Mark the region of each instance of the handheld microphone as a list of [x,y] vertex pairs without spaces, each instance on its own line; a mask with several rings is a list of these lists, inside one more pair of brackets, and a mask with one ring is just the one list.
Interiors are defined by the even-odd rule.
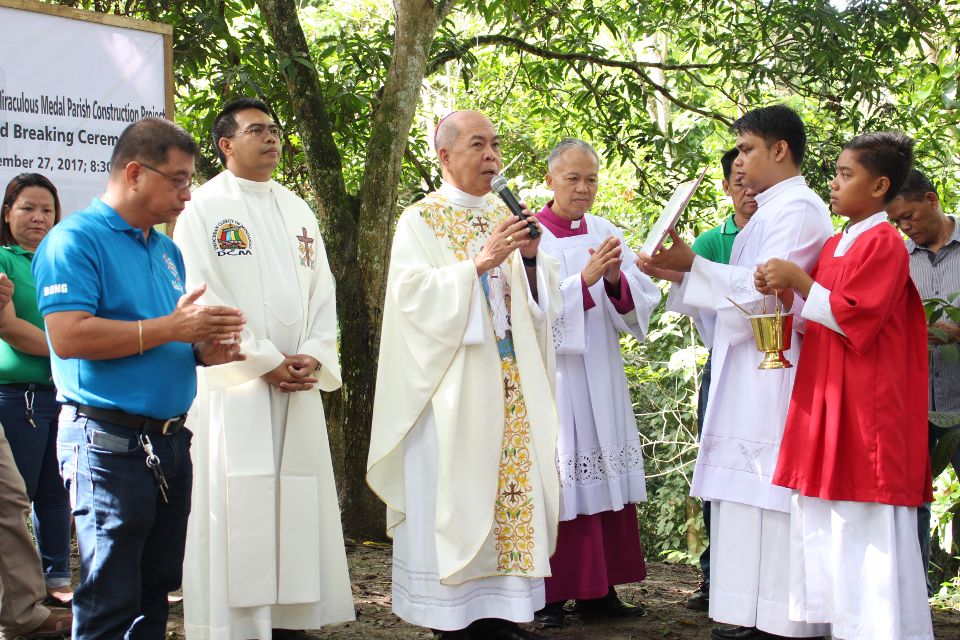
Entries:
[[[528,216],[523,213],[523,208],[510,190],[507,184],[507,180],[501,175],[496,175],[491,182],[491,188],[503,201],[514,215],[522,220],[526,220]],[[540,232],[536,225],[532,222],[527,222],[530,231],[529,238],[534,239],[540,236]]]

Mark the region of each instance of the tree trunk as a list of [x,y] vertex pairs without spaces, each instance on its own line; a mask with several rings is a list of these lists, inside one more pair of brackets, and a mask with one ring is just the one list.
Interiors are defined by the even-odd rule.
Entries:
[[365,484],[382,309],[402,160],[417,106],[429,52],[439,22],[449,9],[450,1],[433,3],[428,0],[396,0],[397,16],[394,49],[380,104],[374,116],[366,156],[364,180],[359,199],[345,192],[340,154],[335,144],[320,87],[293,0],[257,0],[279,55],[292,61],[285,71],[292,109],[299,123],[310,173],[318,198],[318,215],[333,272],[337,280],[337,291],[343,388],[328,400],[328,430],[345,529],[355,535],[382,539],[385,532],[385,508]]

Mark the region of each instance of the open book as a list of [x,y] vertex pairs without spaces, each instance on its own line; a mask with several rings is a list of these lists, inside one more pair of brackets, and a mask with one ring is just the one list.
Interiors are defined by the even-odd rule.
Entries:
[[705,167],[696,178],[682,183],[678,186],[670,199],[665,206],[652,230],[648,235],[640,251],[651,256],[659,249],[669,232],[675,225],[681,213],[690,200],[704,178],[709,168]]

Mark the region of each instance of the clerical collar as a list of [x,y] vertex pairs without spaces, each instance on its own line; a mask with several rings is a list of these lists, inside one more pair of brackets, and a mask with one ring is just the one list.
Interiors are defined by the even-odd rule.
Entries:
[[801,175],[786,179],[767,189],[761,193],[758,193],[755,198],[759,206],[763,206],[775,197],[796,186],[806,186],[805,178]]
[[584,220],[582,218],[574,220],[570,220],[561,216],[554,212],[552,208],[554,201],[553,199],[546,204],[538,215],[538,219],[542,221],[546,220],[553,226],[560,228],[576,230],[579,229]]
[[462,207],[473,208],[484,208],[487,204],[486,196],[476,196],[465,192],[443,180],[437,192],[441,195],[455,204]]
[[270,184],[271,181],[261,182],[242,178],[233,174],[237,181],[241,189],[242,190],[248,192],[267,192],[271,191]]

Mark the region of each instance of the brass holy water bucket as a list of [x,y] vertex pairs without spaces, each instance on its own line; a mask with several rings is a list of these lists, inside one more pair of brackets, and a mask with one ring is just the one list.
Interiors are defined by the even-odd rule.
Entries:
[[783,352],[790,349],[791,344],[793,317],[792,313],[781,314],[779,304],[776,313],[754,315],[748,316],[754,335],[757,349],[765,355],[758,369],[762,370],[791,368],[792,364],[786,359]]

